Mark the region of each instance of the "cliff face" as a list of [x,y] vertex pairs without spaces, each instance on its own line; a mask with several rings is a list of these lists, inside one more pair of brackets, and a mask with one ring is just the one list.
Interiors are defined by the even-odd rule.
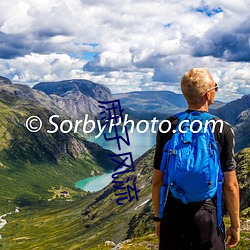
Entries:
[[109,89],[103,85],[94,83],[90,81],[84,80],[64,80],[66,81],[54,82],[44,82],[37,84],[32,88],[38,90],[45,92],[48,96],[49,94],[53,100],[57,105],[61,109],[66,112],[68,116],[74,119],[80,119],[86,114],[88,114],[90,118],[97,118],[100,111],[98,100],[103,101],[107,101],[112,99],[111,93]]

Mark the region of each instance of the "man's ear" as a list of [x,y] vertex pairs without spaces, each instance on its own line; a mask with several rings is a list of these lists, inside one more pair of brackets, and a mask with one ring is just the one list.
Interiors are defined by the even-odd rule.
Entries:
[[205,93],[204,96],[207,101],[210,97],[210,94],[209,91]]

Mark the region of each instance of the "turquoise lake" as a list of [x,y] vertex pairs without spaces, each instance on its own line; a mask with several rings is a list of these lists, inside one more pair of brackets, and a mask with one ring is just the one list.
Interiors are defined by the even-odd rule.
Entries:
[[[120,139],[121,146],[121,150],[119,152],[118,146],[116,140],[106,141],[102,135],[97,139],[93,137],[89,139],[89,140],[98,144],[107,149],[111,150],[117,154],[122,153],[131,152],[134,160],[135,160],[149,149],[155,144],[156,137],[156,133],[152,133],[149,129],[146,133],[138,133],[135,129],[134,132],[129,134],[130,146],[128,146]],[[92,192],[100,190],[109,184],[112,180],[112,175],[114,172],[106,173],[100,176],[95,176],[84,179],[79,181],[75,184],[76,187],[84,190]],[[106,136],[109,138],[115,135],[111,133]],[[118,170],[121,171],[121,169]]]

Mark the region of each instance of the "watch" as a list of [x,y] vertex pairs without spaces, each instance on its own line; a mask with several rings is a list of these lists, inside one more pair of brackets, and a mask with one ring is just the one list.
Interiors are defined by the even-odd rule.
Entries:
[[161,218],[157,217],[154,217],[154,221],[156,222],[161,221]]

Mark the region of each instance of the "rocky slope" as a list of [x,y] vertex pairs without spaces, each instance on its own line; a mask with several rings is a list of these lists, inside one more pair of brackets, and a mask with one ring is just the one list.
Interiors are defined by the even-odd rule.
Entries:
[[248,108],[240,113],[237,118],[236,120],[237,124],[235,126],[235,132],[236,140],[235,151],[237,152],[243,148],[250,147],[250,108]]
[[4,77],[0,76],[0,84],[13,84],[9,79]]
[[220,117],[234,126],[238,123],[237,119],[241,112],[242,112],[250,108],[250,93],[249,95],[245,95],[241,98],[230,102],[215,111],[214,113]]
[[101,109],[98,106],[98,100],[107,101],[112,99],[111,93],[109,89],[103,85],[94,83],[90,81],[77,79],[69,80],[55,82],[43,82],[39,83],[32,88],[44,92],[51,97],[56,104],[60,108],[66,112],[68,116],[74,119],[82,119],[87,113],[90,118],[97,118]]
[[236,141],[235,152],[237,152],[242,149],[250,146],[250,115],[249,117],[250,109],[250,95],[246,95],[241,98],[228,103],[222,107],[218,109],[213,111],[214,114],[228,122],[233,126],[234,126],[235,132],[235,137]]

